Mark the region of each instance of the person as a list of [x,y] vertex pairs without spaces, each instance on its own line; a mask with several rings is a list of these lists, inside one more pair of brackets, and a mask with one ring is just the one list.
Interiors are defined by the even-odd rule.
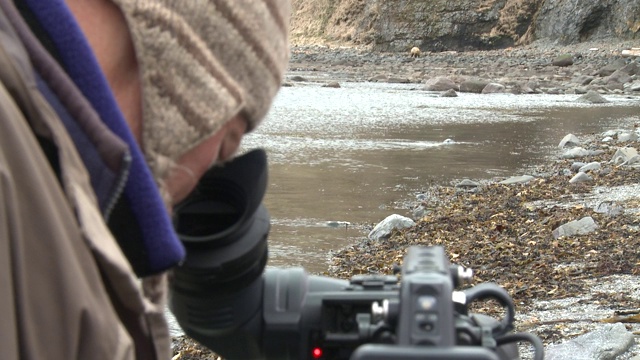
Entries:
[[0,0],[0,287],[0,347],[3,359],[170,359],[170,338],[164,314],[168,272],[184,258],[184,250],[171,225],[170,208],[188,195],[208,168],[233,157],[244,134],[257,126],[267,112],[281,84],[288,61],[288,24],[291,4],[285,0]]

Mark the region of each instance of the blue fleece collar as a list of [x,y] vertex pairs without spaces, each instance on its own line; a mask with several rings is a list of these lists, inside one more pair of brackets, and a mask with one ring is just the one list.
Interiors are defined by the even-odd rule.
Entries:
[[129,145],[132,157],[130,172],[123,194],[127,199],[133,214],[142,234],[141,239],[121,239],[121,241],[140,241],[146,257],[146,265],[145,274],[151,274],[163,271],[179,263],[185,257],[185,251],[174,230],[170,219],[142,153],[131,133],[94,55],[78,25],[63,0],[25,0],[27,4],[42,27],[47,32],[58,51],[62,67],[89,101],[107,127]]

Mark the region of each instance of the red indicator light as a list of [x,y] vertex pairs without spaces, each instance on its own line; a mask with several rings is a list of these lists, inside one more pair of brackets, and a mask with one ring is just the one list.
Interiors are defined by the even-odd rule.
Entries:
[[320,359],[322,357],[323,353],[322,349],[318,347],[314,348],[313,347],[312,354],[313,359]]

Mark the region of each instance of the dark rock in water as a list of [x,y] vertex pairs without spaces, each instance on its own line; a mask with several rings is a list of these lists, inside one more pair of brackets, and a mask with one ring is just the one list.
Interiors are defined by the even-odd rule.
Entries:
[[563,54],[558,56],[552,61],[552,65],[562,67],[573,65],[573,56],[569,54]]
[[330,82],[328,83],[323,85],[322,87],[335,88],[341,88],[340,84],[337,82]]
[[558,146],[559,148],[579,146],[581,143],[579,139],[573,134],[567,134],[561,141]]
[[373,82],[384,82],[388,81],[388,76],[382,74],[378,74],[368,79],[368,81]]
[[471,79],[463,81],[460,85],[460,92],[481,93],[484,88],[489,84],[489,81],[482,79]]
[[591,104],[607,103],[610,101],[606,99],[596,91],[590,90],[585,94],[579,97],[576,101],[580,102],[593,103]]
[[387,80],[388,84],[389,83],[403,84],[410,83],[410,80],[406,78],[402,78],[392,77]]
[[514,184],[523,184],[528,182],[534,179],[534,177],[529,175],[524,175],[520,176],[516,176],[508,178],[499,182],[499,184],[509,185]]
[[506,89],[507,88],[503,85],[498,83],[490,83],[486,85],[482,91],[482,94],[503,93],[504,93]]
[[440,97],[458,97],[458,95],[455,90],[451,89],[450,89],[440,94]]
[[296,82],[302,82],[307,81],[307,79],[299,75],[295,75],[291,77],[290,80]]
[[436,77],[426,81],[424,89],[428,91],[438,91],[457,90],[459,86],[454,82],[448,78],[444,77]]

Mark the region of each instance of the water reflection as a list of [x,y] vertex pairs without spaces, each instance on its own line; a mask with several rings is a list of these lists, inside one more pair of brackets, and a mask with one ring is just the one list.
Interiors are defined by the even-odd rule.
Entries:
[[[273,220],[270,242],[271,255],[270,266],[300,265],[312,272],[320,273],[326,270],[328,253],[367,235],[367,227],[394,213],[409,215],[408,210],[400,206],[401,202],[433,183],[445,184],[460,178],[484,179],[522,174],[526,167],[541,162],[542,158],[552,153],[563,136],[569,133],[587,133],[628,126],[638,119],[638,100],[621,97],[607,97],[614,102],[604,106],[591,106],[575,102],[577,95],[487,95],[461,94],[456,98],[440,98],[435,94],[417,90],[414,85],[398,85],[367,83],[348,83],[339,89],[330,89],[311,84],[283,88],[264,124],[245,138],[244,148],[262,147],[267,149],[270,161],[270,177],[268,193],[265,201]],[[351,226],[331,227],[326,224],[333,221],[349,222]],[[449,138],[455,143],[444,143]]]

